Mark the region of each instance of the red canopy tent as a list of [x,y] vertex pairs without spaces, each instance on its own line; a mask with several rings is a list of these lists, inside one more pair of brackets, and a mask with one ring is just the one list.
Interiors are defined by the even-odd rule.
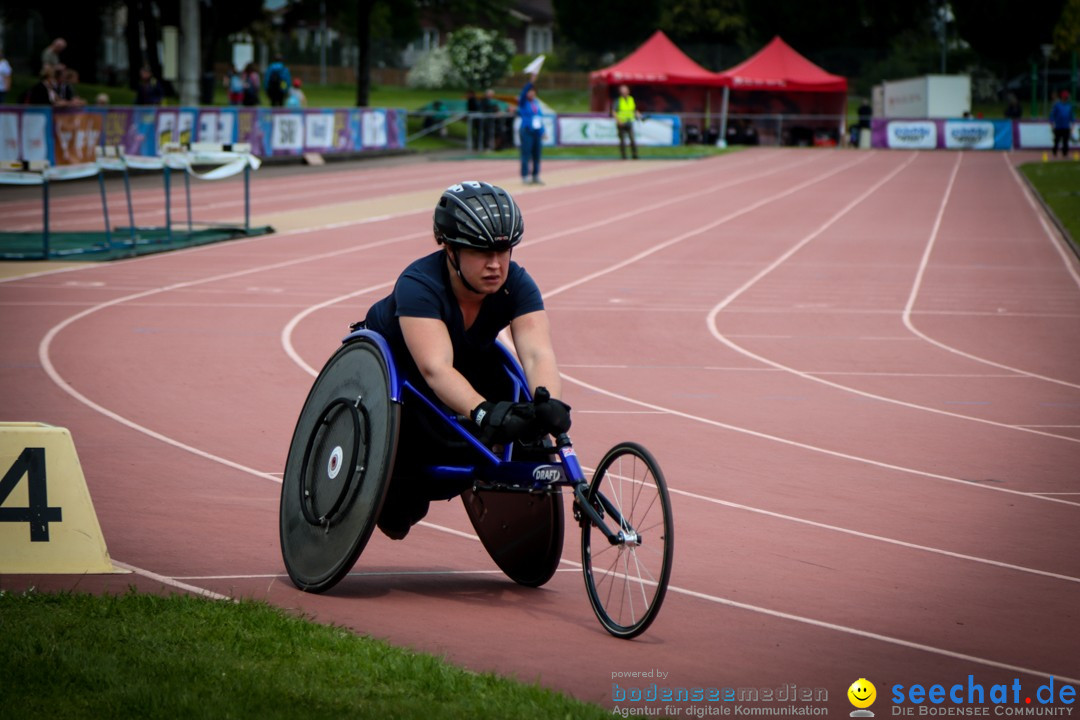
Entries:
[[805,116],[797,121],[805,129],[819,128],[838,129],[841,136],[846,115],[847,91],[847,78],[829,73],[808,60],[788,45],[779,37],[775,37],[770,43],[744,62],[716,75],[725,87],[721,112],[721,134],[726,137],[728,115],[796,115]]
[[595,112],[608,112],[617,87],[621,84],[630,85],[638,105],[648,112],[699,112],[708,107],[708,92],[723,85],[716,74],[700,66],[683,53],[663,32],[658,30],[635,51],[619,62],[589,74],[592,89],[591,110]]

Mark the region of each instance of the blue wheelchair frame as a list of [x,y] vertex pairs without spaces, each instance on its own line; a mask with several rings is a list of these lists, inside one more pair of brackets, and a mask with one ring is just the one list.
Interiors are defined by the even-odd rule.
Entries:
[[[589,483],[566,433],[560,434],[551,450],[559,456],[559,462],[513,461],[513,443],[508,443],[498,455],[478,440],[463,424],[472,420],[451,412],[443,405],[431,399],[398,373],[390,347],[382,335],[372,330],[358,329],[343,338],[343,344],[358,339],[366,339],[376,345],[384,355],[388,371],[390,400],[400,404],[414,400],[423,404],[434,416],[439,418],[462,440],[469,444],[484,462],[474,465],[432,465],[424,470],[430,477],[446,482],[448,488],[460,487],[463,481],[472,480],[476,489],[543,493],[561,487],[571,487],[575,500],[575,516],[581,524],[589,521],[598,528],[612,545],[638,542],[638,534],[625,520],[613,503],[596,490],[593,503],[589,501]],[[504,369],[513,383],[513,402],[525,402],[532,400],[523,368],[502,343],[495,342],[505,361]],[[605,520],[605,516],[614,522],[619,529],[613,531]]]

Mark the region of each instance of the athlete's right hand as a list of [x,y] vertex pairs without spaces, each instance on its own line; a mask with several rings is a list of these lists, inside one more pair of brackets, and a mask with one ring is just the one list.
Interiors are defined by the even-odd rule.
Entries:
[[571,426],[570,412],[571,407],[560,400],[551,397],[549,392],[544,386],[536,387],[533,403],[538,425],[542,432],[556,435],[567,432]]

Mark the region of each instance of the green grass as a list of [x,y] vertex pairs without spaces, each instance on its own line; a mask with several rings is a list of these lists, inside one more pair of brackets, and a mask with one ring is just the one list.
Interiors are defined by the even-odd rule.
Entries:
[[1020,169],[1032,184],[1069,233],[1074,243],[1080,246],[1080,162],[1059,160],[1045,163],[1031,163],[1022,165]]
[[[4,710],[7,717],[122,718],[359,718],[606,718],[609,712],[536,686],[455,668],[434,657],[404,650],[354,635],[350,630],[311,623],[263,603],[214,601],[188,596],[51,594],[0,592],[0,673]],[[433,623],[467,621],[462,619],[431,618]]]

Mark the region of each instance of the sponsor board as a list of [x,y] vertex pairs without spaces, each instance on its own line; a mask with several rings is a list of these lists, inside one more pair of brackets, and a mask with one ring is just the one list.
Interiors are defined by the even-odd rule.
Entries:
[[933,149],[937,147],[937,124],[932,121],[889,121],[886,127],[886,146],[893,149]]
[[995,145],[995,130],[994,123],[987,121],[947,121],[944,125],[944,143],[946,149],[993,149]]
[[[617,126],[613,118],[602,116],[559,116],[558,121],[560,145],[619,145]],[[679,141],[679,119],[675,116],[654,116],[634,123],[635,141],[639,146],[662,146],[677,145]]]

